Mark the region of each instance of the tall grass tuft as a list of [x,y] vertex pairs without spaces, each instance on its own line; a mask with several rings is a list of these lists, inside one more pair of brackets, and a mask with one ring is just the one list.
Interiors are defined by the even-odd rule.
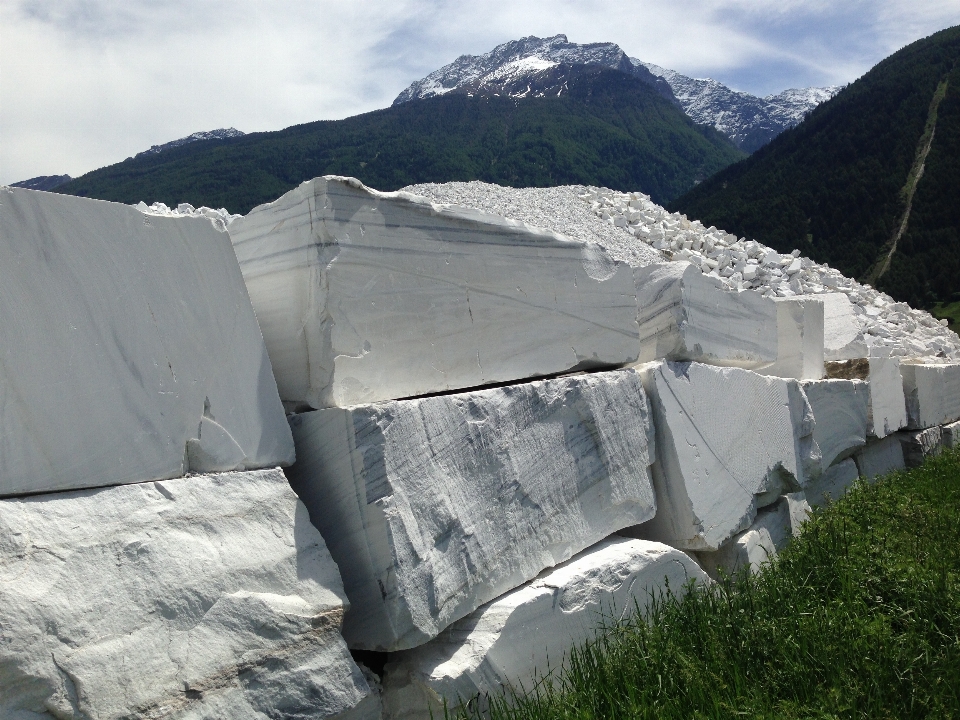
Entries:
[[[960,718],[960,453],[953,450],[910,472],[896,473],[871,486],[862,482],[837,502],[815,513],[800,536],[772,563],[756,576],[739,575],[685,595],[668,594],[656,602],[645,620],[637,616],[605,628],[593,642],[572,650],[562,671],[544,678],[524,696],[505,692],[489,699],[494,720],[729,718]],[[479,713],[461,708],[458,718],[473,720]]]

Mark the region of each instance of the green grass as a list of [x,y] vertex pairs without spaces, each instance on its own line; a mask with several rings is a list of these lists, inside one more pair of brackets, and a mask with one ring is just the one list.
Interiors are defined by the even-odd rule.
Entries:
[[[595,642],[572,651],[564,672],[546,679],[527,697],[492,697],[493,719],[743,718],[960,718],[960,453],[949,452],[916,470],[894,474],[874,485],[859,484],[836,503],[816,513],[802,533],[773,564],[754,577],[739,576],[678,598],[669,596],[655,606],[647,621],[634,619],[608,628]],[[462,709],[459,718],[475,717]]]
[[936,304],[930,311],[932,315],[938,319],[947,318],[950,329],[956,331],[960,328],[960,300],[952,303],[945,305],[941,303]]

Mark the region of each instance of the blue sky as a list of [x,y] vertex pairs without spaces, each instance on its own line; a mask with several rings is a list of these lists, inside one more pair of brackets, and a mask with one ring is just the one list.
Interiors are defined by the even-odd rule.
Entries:
[[648,0],[629,2],[610,0],[460,0],[0,0],[0,184],[43,174],[81,174],[194,131],[233,126],[246,132],[272,130],[319,119],[336,119],[387,106],[405,86],[461,55],[483,53],[502,42],[528,35],[566,34],[573,43],[615,41],[630,55],[696,77],[712,77],[736,89],[764,96],[791,87],[850,83],[900,46],[960,22],[960,0],[707,0]]

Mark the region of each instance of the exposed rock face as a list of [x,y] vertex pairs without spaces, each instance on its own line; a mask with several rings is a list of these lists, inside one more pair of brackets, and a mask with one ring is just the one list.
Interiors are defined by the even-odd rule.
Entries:
[[663,358],[679,361],[692,361],[749,368],[771,363],[777,359],[777,307],[773,300],[754,293],[731,293],[722,289],[719,280],[706,276],[689,262],[669,262],[634,269],[636,285],[641,348],[640,361],[645,362]]
[[857,380],[828,380],[807,381],[800,383],[812,408],[815,420],[814,437],[820,450],[822,467],[824,471],[838,459],[843,459],[865,444],[869,420],[869,383]]
[[820,297],[824,305],[824,361],[842,361],[858,358],[868,357],[868,349],[860,323],[854,310],[854,306],[845,294],[838,292],[822,293]]
[[777,358],[775,362],[759,370],[763,374],[775,375],[780,377],[802,379],[819,379],[824,377],[824,308],[822,300],[811,297],[775,298],[777,317]]
[[900,370],[900,362],[898,358],[888,357],[872,357],[827,363],[827,377],[831,379],[856,379],[869,381],[869,403],[867,432],[870,437],[882,438],[907,426],[907,416]]
[[942,429],[942,438],[943,446],[947,448],[952,448],[960,446],[960,421],[946,425]]
[[599,246],[580,243],[506,219],[461,208],[442,208],[405,193],[378,193],[351,179],[329,177],[312,180],[230,224],[230,233],[264,334],[283,401],[318,408],[371,402],[519,380],[584,367],[618,366],[636,360],[639,348],[632,270],[615,262]]
[[769,563],[793,536],[792,519],[788,499],[783,497],[773,504],[760,510],[749,528],[736,536],[716,552],[703,552],[698,554],[701,563],[710,576],[716,578],[722,570],[731,576],[747,567],[752,574],[758,572],[764,564]]
[[859,476],[859,472],[856,463],[853,459],[846,459],[826,469],[820,478],[808,484],[803,491],[807,501],[812,507],[824,506],[829,500],[836,501],[855,483]]
[[427,645],[392,656],[384,678],[384,717],[390,720],[427,720],[431,717],[443,717],[443,698],[451,708],[464,701],[491,693],[501,688],[528,689],[550,669],[560,668],[571,648],[593,638],[604,617],[609,620],[611,612],[627,613],[646,608],[651,597],[664,592],[668,581],[670,589],[679,593],[689,581],[707,582],[706,575],[689,556],[659,543],[611,537],[517,589],[506,594],[452,625]]
[[911,430],[898,433],[906,467],[911,468],[919,467],[928,458],[938,455],[942,449],[943,433],[941,426],[935,426],[922,430]]
[[228,717],[234,720],[298,717],[377,718],[377,705],[338,632],[345,604],[339,573],[319,535],[279,469],[188,478],[0,501],[0,702],[0,718],[177,718]]
[[888,473],[905,468],[905,461],[900,441],[898,435],[890,435],[880,440],[869,444],[855,455],[855,459],[860,475],[870,480]]
[[190,472],[208,472],[276,466],[293,462],[293,446],[257,322],[226,233],[218,232],[206,218],[147,218],[130,206],[6,187],[0,193],[0,321],[0,496],[171,478]]
[[904,363],[900,366],[908,418],[907,428],[920,429],[953,422],[960,419],[960,364],[956,363],[940,365],[924,365]]
[[809,403],[797,381],[765,376],[737,368],[719,368],[697,363],[666,362],[646,365],[641,372],[653,407],[657,454],[653,476],[659,511],[654,520],[636,531],[640,536],[690,550],[715,550],[753,522],[758,507],[772,503],[784,492],[798,490],[819,474],[820,455],[813,437],[814,417]]
[[388,651],[410,648],[428,641],[455,620],[618,530],[653,518],[655,506],[648,465],[654,460],[650,411],[638,374],[630,369],[561,378],[460,394],[316,411],[296,416],[291,420],[299,458],[288,474],[341,569],[352,607],[345,620],[344,635],[352,648]]

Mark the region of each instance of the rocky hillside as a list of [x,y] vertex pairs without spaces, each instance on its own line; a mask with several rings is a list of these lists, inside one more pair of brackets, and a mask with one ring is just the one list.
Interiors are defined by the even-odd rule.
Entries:
[[762,241],[784,252],[795,248],[914,305],[923,306],[960,299],[960,179],[960,27],[956,26],[914,43],[892,55],[816,110],[799,126],[784,133],[748,159],[721,172],[671,204],[671,208]]

